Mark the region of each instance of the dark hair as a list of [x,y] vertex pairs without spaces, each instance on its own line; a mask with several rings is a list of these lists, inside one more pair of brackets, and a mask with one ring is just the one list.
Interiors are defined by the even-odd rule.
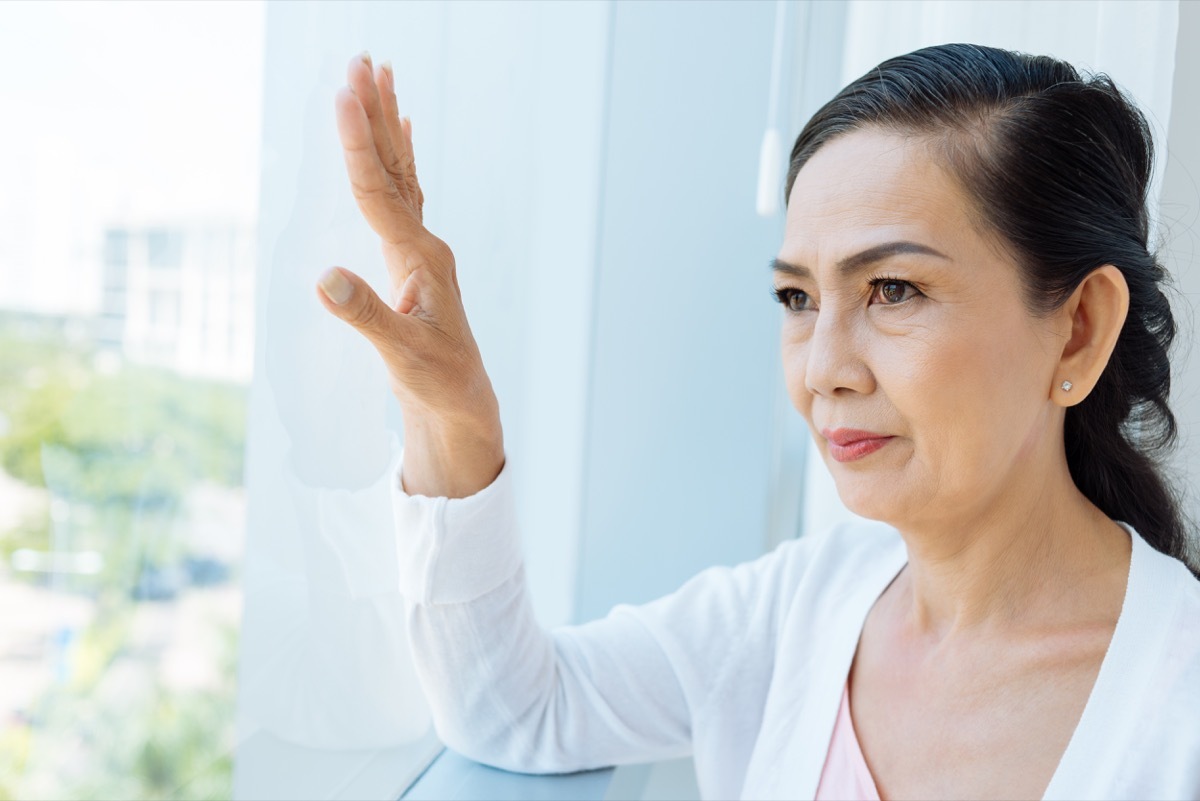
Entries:
[[972,197],[979,220],[1006,243],[1023,271],[1026,306],[1036,315],[1059,308],[1088,274],[1109,263],[1121,270],[1131,292],[1128,314],[1111,357],[1096,386],[1084,401],[1066,410],[1064,437],[1070,474],[1081,491],[1109,517],[1129,523],[1157,550],[1189,563],[1188,533],[1177,497],[1160,467],[1178,432],[1168,401],[1171,374],[1168,352],[1176,331],[1170,306],[1160,287],[1167,275],[1148,249],[1147,190],[1152,171],[1153,143],[1145,118],[1106,75],[1081,75],[1071,65],[1055,59],[966,44],[948,44],[923,49],[888,60],[849,85],[814,115],[798,136],[791,155],[786,187],[788,197],[800,169],[821,146],[847,132],[871,126],[924,137]]

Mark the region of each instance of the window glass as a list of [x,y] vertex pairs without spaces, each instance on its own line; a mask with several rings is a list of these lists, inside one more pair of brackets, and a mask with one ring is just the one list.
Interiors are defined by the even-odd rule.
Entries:
[[150,268],[167,269],[179,269],[181,265],[182,236],[180,231],[163,228],[152,228],[145,233],[145,240],[146,262]]
[[0,798],[212,798],[232,794],[236,665],[242,604],[239,580],[246,522],[243,471],[247,397],[253,353],[254,228],[256,222],[264,8],[248,3],[0,3],[0,72],[9,76],[0,95],[11,114],[0,139],[0,414],[0,620]]

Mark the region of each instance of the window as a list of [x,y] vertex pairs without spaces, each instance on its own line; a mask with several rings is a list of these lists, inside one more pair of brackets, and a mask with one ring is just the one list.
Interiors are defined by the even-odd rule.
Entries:
[[[6,126],[0,156],[6,223],[0,246],[0,578],[0,675],[0,798],[218,798],[232,795],[246,500],[243,477],[249,366],[253,351],[253,232],[256,221],[263,15],[262,4],[9,4],[0,7],[0,72],[24,77],[5,82],[6,104],[39,110],[19,126]],[[205,338],[191,310],[193,276],[208,270],[238,273],[240,292],[199,293],[204,303],[223,303],[236,335],[215,362],[193,343]],[[236,266],[226,254],[193,254],[187,232],[214,219],[252,244]]]

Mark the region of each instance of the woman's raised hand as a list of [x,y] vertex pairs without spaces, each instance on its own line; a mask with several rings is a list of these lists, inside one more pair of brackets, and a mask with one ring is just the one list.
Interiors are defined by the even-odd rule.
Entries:
[[425,229],[422,220],[423,195],[416,176],[410,121],[399,118],[392,70],[387,63],[375,69],[366,53],[350,61],[347,84],[335,96],[337,124],[351,186],[361,213],[381,239],[389,277],[391,304],[384,303],[364,280],[342,267],[330,268],[319,278],[319,297],[328,310],[357,329],[375,346],[386,364],[392,388],[402,407],[405,431],[404,486],[410,494],[464,498],[490,484],[503,465],[503,447],[497,402],[466,318],[457,281],[454,257],[448,245]]

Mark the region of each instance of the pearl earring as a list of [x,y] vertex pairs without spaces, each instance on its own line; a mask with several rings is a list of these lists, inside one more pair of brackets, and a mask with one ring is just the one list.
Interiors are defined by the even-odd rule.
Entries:
[[1066,392],[1070,391],[1074,385],[1068,380],[1064,380],[1060,386],[1063,391]]

